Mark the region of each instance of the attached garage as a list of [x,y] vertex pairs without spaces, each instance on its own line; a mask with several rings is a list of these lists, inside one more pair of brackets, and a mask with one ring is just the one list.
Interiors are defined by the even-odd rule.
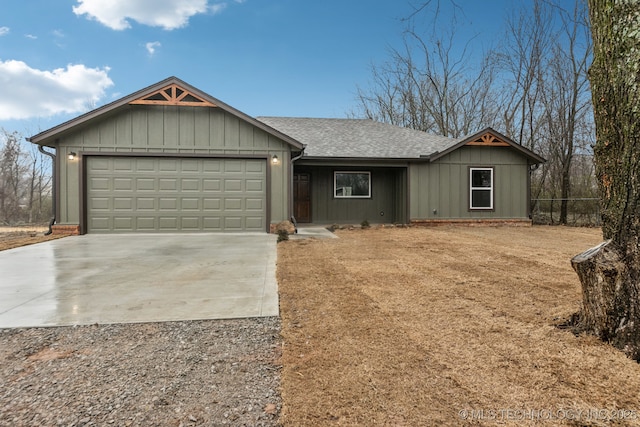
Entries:
[[172,77],[32,137],[31,142],[54,149],[55,232],[78,233],[164,233],[229,232],[271,232],[276,224],[291,217],[292,203],[292,159],[300,155],[304,147],[300,142],[176,78]]
[[206,232],[229,231],[265,231],[267,220],[266,198],[267,180],[266,159],[152,157],[104,156],[86,156],[86,193],[87,233],[119,232]]

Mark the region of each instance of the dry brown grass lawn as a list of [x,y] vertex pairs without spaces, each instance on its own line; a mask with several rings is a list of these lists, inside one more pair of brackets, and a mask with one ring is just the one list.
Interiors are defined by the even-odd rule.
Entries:
[[66,235],[51,235],[45,236],[44,234],[49,228],[45,226],[23,226],[21,227],[0,227],[0,251],[33,244],[64,237]]
[[569,331],[556,327],[580,308],[581,294],[579,282],[569,263],[570,257],[602,241],[599,229],[535,227],[529,228],[493,227],[479,228],[445,227],[441,228],[405,228],[338,231],[339,240],[292,240],[279,244],[278,267],[283,343],[282,395],[284,403],[281,421],[287,426],[360,425],[426,426],[445,425],[640,425],[640,366],[613,348],[589,336],[575,336]]

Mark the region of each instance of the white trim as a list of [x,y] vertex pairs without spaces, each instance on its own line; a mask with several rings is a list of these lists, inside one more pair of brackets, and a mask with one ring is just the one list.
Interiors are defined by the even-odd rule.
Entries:
[[[371,171],[334,171],[334,184],[333,188],[334,192],[333,197],[341,199],[364,198],[371,198]],[[352,195],[351,190],[353,189],[350,187],[342,187],[342,195],[338,195],[337,176],[339,174],[362,174],[367,175],[368,179],[368,195]]]
[[[494,210],[494,167],[469,167],[469,210]],[[489,187],[473,187],[473,171],[490,171],[490,175],[491,181]],[[473,206],[473,195],[474,191],[489,191],[489,206]]]

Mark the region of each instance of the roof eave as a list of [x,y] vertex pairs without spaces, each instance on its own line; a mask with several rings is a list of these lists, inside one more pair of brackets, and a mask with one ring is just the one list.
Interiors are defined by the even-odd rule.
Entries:
[[306,160],[315,161],[324,161],[328,162],[333,161],[341,162],[350,161],[387,162],[429,162],[429,157],[393,157],[395,158],[387,157],[365,157],[345,156],[341,157],[335,156],[311,156],[305,155],[299,160],[302,161]]

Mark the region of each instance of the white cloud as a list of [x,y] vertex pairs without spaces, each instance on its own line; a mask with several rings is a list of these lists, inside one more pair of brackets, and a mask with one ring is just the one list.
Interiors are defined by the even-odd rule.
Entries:
[[114,84],[108,75],[109,68],[89,68],[81,64],[75,65],[71,64],[64,68],[55,69],[51,71],[34,69],[21,61],[12,60],[0,61],[0,85],[3,89],[3,95],[0,99],[0,120],[23,119],[38,117],[48,117],[61,113],[71,114],[85,112],[88,105],[94,105],[105,96],[105,90]]
[[34,35],[30,34],[26,34],[25,37],[33,40],[37,39],[38,37]]
[[149,42],[145,44],[145,46],[149,54],[149,56],[153,56],[157,48],[161,47],[161,43],[156,41],[154,42]]
[[0,27],[0,36],[3,36],[9,33],[10,32],[10,28],[5,26],[1,26],[3,27]]
[[218,3],[211,6],[210,5],[210,10],[213,15],[214,13],[214,15],[222,12],[227,7],[227,3]]
[[186,26],[190,17],[200,13],[206,13],[208,9],[207,0],[83,0],[78,0],[78,6],[73,6],[73,11],[77,16],[87,15],[88,18],[93,19],[114,30],[123,30],[131,27],[129,19],[136,21],[141,24],[156,27],[162,27],[167,31]]

